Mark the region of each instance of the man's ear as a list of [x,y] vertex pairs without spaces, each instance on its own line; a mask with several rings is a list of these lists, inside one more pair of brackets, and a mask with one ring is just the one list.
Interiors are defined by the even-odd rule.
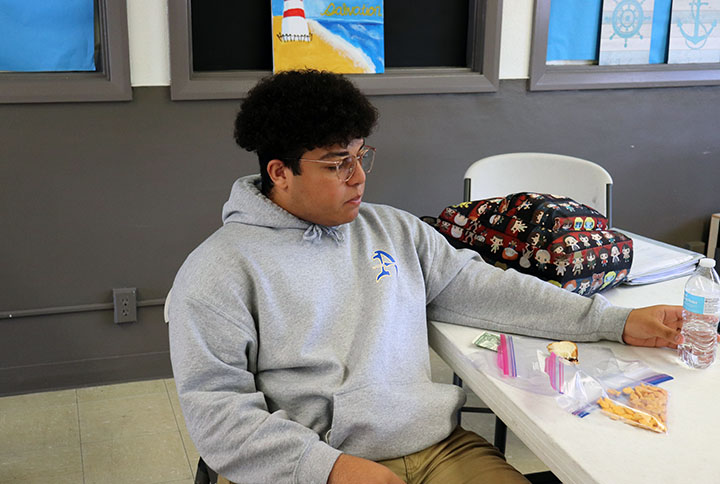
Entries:
[[283,191],[287,188],[291,174],[291,169],[284,164],[280,159],[274,159],[268,162],[267,169],[268,174],[273,183],[275,189]]

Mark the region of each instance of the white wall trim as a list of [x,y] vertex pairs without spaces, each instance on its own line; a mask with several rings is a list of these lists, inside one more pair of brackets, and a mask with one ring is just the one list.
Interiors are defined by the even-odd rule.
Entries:
[[131,82],[132,87],[149,86],[170,86],[169,35],[167,0],[127,0],[130,68]]

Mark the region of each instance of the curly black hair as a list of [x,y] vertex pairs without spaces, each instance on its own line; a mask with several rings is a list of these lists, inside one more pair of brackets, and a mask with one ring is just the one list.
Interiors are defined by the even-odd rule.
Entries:
[[299,157],[306,151],[338,144],[344,146],[354,139],[367,137],[374,127],[378,116],[377,111],[368,100],[353,83],[341,75],[317,70],[303,70],[282,72],[263,79],[251,89],[242,103],[235,121],[234,138],[239,146],[258,155],[262,180],[262,193],[269,194],[273,185],[267,172],[267,164],[273,159],[279,159],[296,174],[300,174]]

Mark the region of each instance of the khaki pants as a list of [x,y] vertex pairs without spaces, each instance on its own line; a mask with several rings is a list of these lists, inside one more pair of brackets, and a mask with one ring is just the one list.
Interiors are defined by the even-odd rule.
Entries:
[[[446,439],[424,450],[402,457],[378,462],[388,468],[408,484],[525,484],[529,482],[522,474],[507,463],[504,457],[497,449],[484,439],[476,434],[457,427]],[[234,484],[219,475],[218,484]]]
[[501,484],[525,484],[529,482],[522,474],[507,463],[504,457],[497,449],[484,439],[476,434],[457,427],[446,439],[424,450],[402,457],[378,462],[387,467],[408,484],[472,484],[476,483]]

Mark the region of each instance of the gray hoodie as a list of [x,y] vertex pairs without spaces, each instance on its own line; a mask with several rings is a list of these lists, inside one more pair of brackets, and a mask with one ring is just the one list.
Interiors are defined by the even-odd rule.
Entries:
[[224,225],[191,253],[176,276],[169,310],[171,357],[181,405],[191,438],[210,467],[237,483],[325,483],[340,452],[374,460],[393,458],[418,451],[442,440],[456,427],[455,412],[465,401],[460,388],[430,381],[427,318],[506,332],[582,341],[605,339],[619,340],[629,309],[612,307],[603,297],[583,298],[512,270],[504,271],[485,264],[474,251],[453,249],[435,230],[408,213],[386,206],[364,203],[356,220],[338,227],[318,226],[292,216],[260,193],[258,175],[238,179],[223,210]]

